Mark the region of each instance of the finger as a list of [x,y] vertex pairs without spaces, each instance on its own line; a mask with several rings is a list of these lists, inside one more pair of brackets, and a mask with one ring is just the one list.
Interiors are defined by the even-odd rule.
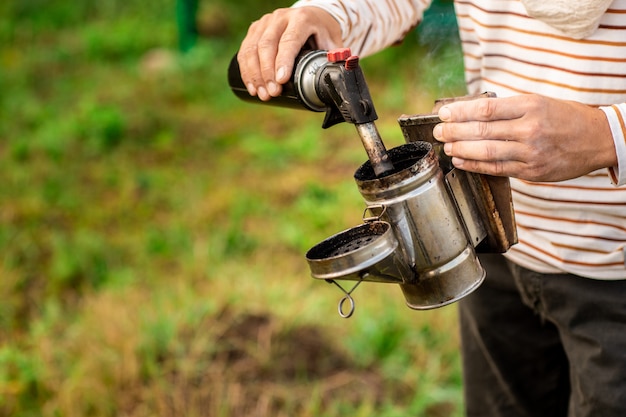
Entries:
[[310,34],[308,31],[304,31],[296,24],[290,24],[282,35],[279,43],[275,61],[275,70],[274,79],[279,84],[283,84],[288,81],[293,71],[294,62],[296,57],[308,38]]
[[453,165],[457,168],[466,171],[495,176],[502,176],[517,177],[519,172],[523,169],[523,163],[516,161],[494,161],[490,162],[470,160],[466,160],[459,158],[452,158]]
[[461,141],[448,143],[444,143],[444,153],[450,157],[468,160],[488,162],[505,161],[520,161],[524,160],[525,149],[520,143],[513,141],[499,141],[487,140],[485,141],[477,141],[465,142]]
[[263,84],[261,82],[262,79],[258,57],[258,48],[257,44],[258,34],[260,30],[260,21],[255,22],[249,27],[248,32],[241,45],[237,55],[237,58],[240,70],[241,77],[249,93],[253,96],[257,95],[257,87]]
[[438,115],[442,121],[447,122],[488,121],[516,119],[522,117],[524,113],[524,109],[522,106],[523,99],[517,96],[506,98],[482,98],[473,100],[453,102],[445,105],[438,111]]
[[479,121],[472,121],[468,122],[447,122],[436,125],[433,130],[433,135],[439,142],[474,141],[489,140],[496,141],[517,140],[517,136],[521,131],[517,129],[518,125],[515,121],[495,121],[491,122]]
[[265,88],[268,98],[271,96],[278,96],[280,93],[280,89],[278,84],[276,81],[276,66],[275,68],[276,59],[279,47],[278,46],[280,39],[280,34],[273,30],[265,33],[259,40],[258,47],[259,64],[263,86],[260,88]]

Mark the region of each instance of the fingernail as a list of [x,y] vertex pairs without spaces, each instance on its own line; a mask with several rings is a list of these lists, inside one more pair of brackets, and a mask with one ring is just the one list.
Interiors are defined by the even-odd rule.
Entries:
[[269,95],[264,87],[259,87],[258,90],[258,95],[261,100],[265,100],[269,99]]
[[433,135],[436,139],[440,139],[442,136],[442,126],[439,124],[435,126],[433,130]]
[[251,96],[255,96],[257,93],[256,89],[252,83],[248,83],[247,85],[246,83],[246,87],[248,91]]
[[275,82],[271,81],[270,80],[267,84],[268,92],[269,90],[270,95],[275,96],[278,94],[278,86]]
[[452,149],[452,144],[450,143],[445,143],[443,147],[444,153],[449,156],[451,155]]
[[451,113],[448,107],[444,106],[439,110],[438,115],[441,120],[444,121],[450,120],[451,116]]
[[286,75],[286,67],[282,66],[277,70],[276,75],[276,80],[279,81],[283,80],[283,79]]

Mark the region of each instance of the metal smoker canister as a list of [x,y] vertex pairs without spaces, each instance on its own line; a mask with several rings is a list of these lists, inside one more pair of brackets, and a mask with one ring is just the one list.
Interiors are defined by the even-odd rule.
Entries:
[[452,303],[470,293],[480,285],[486,274],[478,261],[462,220],[451,197],[446,188],[438,161],[431,144],[426,142],[414,142],[391,149],[389,155],[395,169],[391,174],[380,177],[375,175],[368,160],[354,174],[358,188],[368,207],[384,207],[380,220],[390,223],[407,263],[414,271],[414,281],[400,284],[408,306],[417,310],[435,308]]

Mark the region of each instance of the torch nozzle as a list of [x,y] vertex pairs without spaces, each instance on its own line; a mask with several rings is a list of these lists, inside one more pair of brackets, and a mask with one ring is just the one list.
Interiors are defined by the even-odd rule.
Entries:
[[374,122],[359,124],[355,125],[364,148],[368,156],[370,163],[375,174],[378,178],[393,171],[394,167],[392,162],[390,159],[384,144]]

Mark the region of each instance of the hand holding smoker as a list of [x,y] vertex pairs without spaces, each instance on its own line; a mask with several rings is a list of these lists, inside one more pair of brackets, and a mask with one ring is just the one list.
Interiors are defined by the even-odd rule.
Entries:
[[[345,294],[337,306],[341,317],[350,317],[356,308],[351,292],[363,281],[400,284],[408,307],[419,310],[440,307],[454,302],[475,290],[484,279],[485,273],[476,256],[476,251],[501,253],[517,242],[517,238],[508,178],[470,173],[454,168],[438,142],[432,137],[432,129],[440,121],[435,114],[402,116],[398,120],[407,143],[387,151],[374,122],[377,115],[357,57],[352,55],[348,47],[330,51],[304,51],[298,56],[293,76],[283,88],[283,95],[270,100],[267,104],[308,109],[326,114],[322,127],[326,128],[343,121],[354,124],[369,159],[355,171],[354,177],[358,188],[366,203],[362,224],[332,236],[310,249],[306,255],[312,276],[336,284]],[[240,77],[237,62],[233,59],[228,71],[229,83],[234,93],[244,100],[261,101],[249,95]],[[357,281],[348,292],[338,284],[338,280]],[[437,105],[456,98],[437,101]]]

